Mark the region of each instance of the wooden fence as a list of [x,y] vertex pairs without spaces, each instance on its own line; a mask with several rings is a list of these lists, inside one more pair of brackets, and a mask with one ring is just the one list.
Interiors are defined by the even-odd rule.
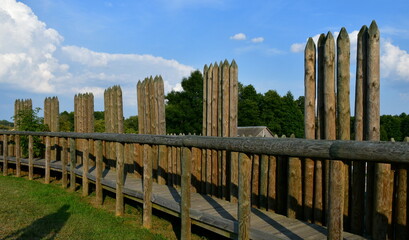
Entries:
[[[237,173],[239,177],[238,193],[239,215],[239,239],[248,239],[250,203],[254,205],[291,216],[302,217],[307,207],[290,195],[293,191],[294,186],[301,180],[289,170],[293,160],[304,159],[335,161],[346,161],[378,163],[387,164],[397,170],[399,182],[394,188],[396,205],[394,205],[394,218],[392,223],[393,233],[396,237],[407,236],[407,219],[404,215],[407,211],[407,185],[403,185],[407,180],[403,174],[409,165],[409,144],[405,142],[375,142],[312,140],[285,138],[234,138],[191,136],[140,135],[128,134],[88,133],[48,133],[0,131],[3,142],[2,153],[4,158],[3,171],[7,173],[7,157],[11,155],[6,151],[9,144],[19,144],[17,140],[13,143],[7,141],[9,136],[28,136],[30,140],[35,136],[43,136],[47,139],[53,136],[71,144],[63,147],[60,161],[66,163],[69,158],[72,164],[71,168],[62,170],[63,183],[68,181],[67,177],[69,171],[71,176],[75,176],[74,172],[76,151],[71,151],[75,146],[75,139],[82,139],[95,141],[95,152],[97,176],[101,176],[103,170],[102,163],[102,141],[111,142],[123,145],[128,144],[140,147],[145,152],[144,159],[140,160],[137,155],[132,161],[143,161],[144,190],[146,195],[144,207],[144,226],[150,227],[151,204],[149,196],[152,180],[152,151],[152,146],[162,146],[180,149],[182,201],[181,205],[182,229],[182,234],[190,234],[190,221],[188,213],[189,203],[189,193],[198,189],[204,185],[206,178],[197,177],[202,162],[200,158],[202,150],[213,150],[239,153],[239,163]],[[117,153],[116,160],[123,164],[125,157],[130,152],[122,151]],[[103,195],[96,177],[96,198],[101,200]],[[49,176],[49,170],[50,158],[46,156],[45,176]],[[123,213],[123,203],[118,200],[117,209],[117,214]],[[123,177],[118,174],[117,185],[123,184]],[[341,224],[337,229],[329,230],[342,233],[343,228]],[[253,189],[257,186],[259,193],[265,194],[256,196]],[[19,162],[20,154],[16,159],[16,168],[20,169]],[[332,216],[338,219],[343,219],[343,213]],[[34,159],[30,150],[29,161],[31,165]],[[122,193],[117,191],[117,199],[123,198]],[[260,180],[258,186],[253,182],[256,177]],[[50,142],[46,140],[46,149],[50,146]],[[117,173],[123,176],[123,172],[118,169]],[[330,194],[328,198],[339,198]],[[76,182],[74,177],[70,182]],[[29,172],[33,169],[29,165]]]

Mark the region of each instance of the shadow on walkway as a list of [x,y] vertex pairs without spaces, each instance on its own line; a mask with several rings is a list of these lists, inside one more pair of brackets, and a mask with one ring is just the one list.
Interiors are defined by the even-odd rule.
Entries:
[[71,214],[66,211],[69,209],[69,205],[65,204],[57,212],[47,215],[41,218],[36,220],[28,226],[18,230],[5,237],[4,240],[9,240],[14,239],[18,240],[29,239],[50,239],[50,240],[54,239],[69,218]]

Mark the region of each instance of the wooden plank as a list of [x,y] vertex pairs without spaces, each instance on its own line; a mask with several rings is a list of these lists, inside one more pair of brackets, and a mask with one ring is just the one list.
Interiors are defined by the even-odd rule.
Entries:
[[[211,136],[218,136],[218,109],[219,81],[219,68],[217,63],[215,63],[212,70],[213,70],[212,75],[213,75],[212,80],[212,111],[211,120],[212,118],[211,127]],[[218,193],[218,155],[217,150],[212,150],[211,157],[211,194],[215,197]]]
[[68,148],[68,139],[66,138],[61,138],[61,148],[62,146],[61,153],[61,160],[60,158],[61,163],[62,181],[62,186],[65,190],[66,189],[68,185],[68,181],[67,176],[68,176],[67,169]]
[[143,166],[144,171],[143,178],[143,227],[149,229],[152,227],[152,204],[151,200],[152,192],[152,182],[153,184],[152,177],[152,149],[150,145],[146,144],[144,145]]
[[192,154],[191,149],[187,148],[183,148],[181,156],[182,171],[181,182],[181,201],[180,205],[181,211],[181,236],[180,234],[182,240],[186,240],[191,239],[191,221],[189,211],[190,213],[190,207],[191,203],[190,201],[191,195],[190,191],[191,183],[191,166]]

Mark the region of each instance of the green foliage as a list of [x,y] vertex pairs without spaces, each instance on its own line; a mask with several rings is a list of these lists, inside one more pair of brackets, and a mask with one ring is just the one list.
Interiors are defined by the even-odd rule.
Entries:
[[0,129],[6,130],[10,130],[14,127],[14,123],[10,122],[6,120],[0,120]]
[[124,125],[125,133],[138,133],[138,116],[130,116],[130,117],[124,120]]
[[104,120],[104,111],[94,111],[94,119],[97,120]]
[[200,134],[202,131],[202,112],[203,108],[202,104],[203,100],[203,78],[200,71],[193,71],[189,78],[184,78],[181,83],[183,90],[180,92],[172,91],[166,95],[167,102],[166,107],[166,125],[168,133],[183,133]]
[[281,97],[275,90],[269,90],[264,95],[256,92],[255,88],[251,85],[243,86],[239,83],[238,122],[238,126],[266,126],[274,133],[280,135],[288,135],[295,134],[295,136],[300,138],[304,136],[304,122],[303,118],[304,98],[300,96],[296,101],[290,91],[285,96]]
[[67,113],[69,112],[65,111],[61,113],[60,114],[59,119],[60,127],[60,131],[65,132],[73,132],[74,130],[74,112]]
[[[17,130],[21,131],[25,131],[42,132],[49,131],[48,126],[43,124],[43,118],[37,116],[40,108],[33,109],[24,109],[19,111],[14,118],[15,118],[16,122]],[[33,136],[33,148],[35,157],[39,157],[44,155],[44,145],[41,140],[39,136]],[[21,136],[21,145],[23,152],[23,156],[28,156],[28,136]]]
[[103,119],[95,119],[94,122],[94,131],[97,132],[101,133],[105,132],[105,120]]

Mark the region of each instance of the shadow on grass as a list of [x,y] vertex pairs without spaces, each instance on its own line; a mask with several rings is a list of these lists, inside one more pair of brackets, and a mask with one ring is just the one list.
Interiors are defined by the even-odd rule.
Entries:
[[71,214],[67,210],[69,209],[69,205],[66,204],[59,208],[57,212],[47,215],[41,218],[36,220],[28,226],[18,230],[10,234],[3,239],[8,240],[14,239],[18,240],[29,239],[54,239],[69,218]]

